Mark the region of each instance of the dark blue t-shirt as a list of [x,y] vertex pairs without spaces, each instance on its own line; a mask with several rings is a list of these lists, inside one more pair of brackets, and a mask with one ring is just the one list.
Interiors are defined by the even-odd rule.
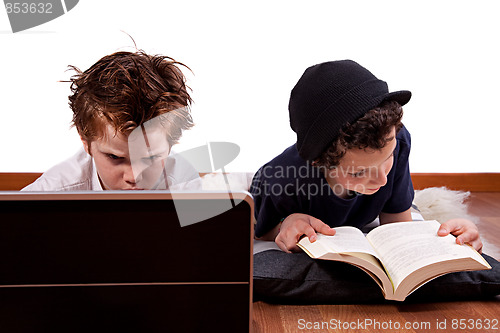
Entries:
[[414,191],[410,175],[408,158],[410,153],[411,141],[409,133],[404,126],[396,135],[397,143],[394,153],[394,160],[392,168],[387,177],[387,184],[371,195],[358,194],[347,199],[343,199],[337,196],[327,182],[321,169],[313,166],[299,156],[295,145],[288,148],[282,153],[259,169],[254,177],[250,191],[254,197],[255,205],[255,214],[257,222],[255,233],[256,237],[261,237],[272,229],[284,218],[294,213],[302,213],[310,215],[321,220],[332,227],[343,226],[354,226],[360,228],[373,221],[381,212],[390,213],[399,213],[408,210],[411,206],[414,195]]

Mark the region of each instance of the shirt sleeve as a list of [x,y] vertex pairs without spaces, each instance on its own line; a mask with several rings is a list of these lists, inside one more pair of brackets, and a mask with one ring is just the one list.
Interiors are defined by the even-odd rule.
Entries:
[[414,191],[409,166],[409,157],[411,146],[411,138],[409,133],[404,126],[397,135],[398,139],[399,149],[397,159],[394,163],[395,173],[392,192],[391,196],[384,206],[381,212],[390,213],[400,213],[406,211],[411,207],[414,196]]
[[41,175],[36,181],[20,190],[23,191],[74,191],[97,190],[101,190],[100,185],[98,189],[92,188],[93,180],[93,174],[95,170],[92,157],[86,153],[82,146],[74,156],[52,167]]
[[254,208],[256,221],[255,232],[255,237],[262,237],[280,223],[281,220],[291,214],[290,209],[297,206],[296,199],[294,196],[285,195],[284,191],[286,190],[287,184],[281,182],[272,176],[272,169],[269,165],[261,168],[255,175],[251,184],[250,191],[254,199]]

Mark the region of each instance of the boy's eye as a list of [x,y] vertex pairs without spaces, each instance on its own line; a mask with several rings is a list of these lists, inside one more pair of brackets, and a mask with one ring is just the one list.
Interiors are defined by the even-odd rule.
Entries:
[[365,171],[364,170],[353,174],[349,174],[353,177],[360,177],[364,175]]
[[158,155],[152,155],[154,156],[150,156],[142,158],[143,162],[146,163],[152,163],[159,159],[161,157]]
[[109,158],[113,160],[118,160],[123,158],[118,156],[117,156],[113,154],[107,154],[108,158]]

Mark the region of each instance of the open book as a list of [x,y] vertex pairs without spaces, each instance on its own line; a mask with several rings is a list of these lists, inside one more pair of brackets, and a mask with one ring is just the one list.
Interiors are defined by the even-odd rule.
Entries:
[[302,238],[297,245],[313,258],[347,262],[360,268],[366,272],[375,280],[382,290],[386,299],[391,300],[403,301],[408,295],[427,282],[443,274],[459,271],[492,269],[485,259],[470,246],[456,244],[456,239],[452,234],[443,237],[436,235],[441,223],[434,221],[420,221],[418,222],[402,222],[383,225],[374,229],[365,236],[360,230],[354,227],[337,227],[335,236],[326,236],[319,233],[317,241],[311,243],[307,237]]

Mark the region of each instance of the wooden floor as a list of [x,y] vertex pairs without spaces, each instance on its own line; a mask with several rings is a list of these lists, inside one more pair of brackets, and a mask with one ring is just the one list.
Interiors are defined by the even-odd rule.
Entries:
[[[360,305],[311,305],[307,306],[273,305],[261,302],[254,303],[253,322],[253,333],[270,332],[274,333],[289,332],[496,332],[500,332],[500,295],[496,299],[485,301],[451,302],[420,304]],[[500,192],[477,192],[472,194],[469,203],[469,213],[479,218],[478,224],[484,245],[484,252],[500,261]]]

